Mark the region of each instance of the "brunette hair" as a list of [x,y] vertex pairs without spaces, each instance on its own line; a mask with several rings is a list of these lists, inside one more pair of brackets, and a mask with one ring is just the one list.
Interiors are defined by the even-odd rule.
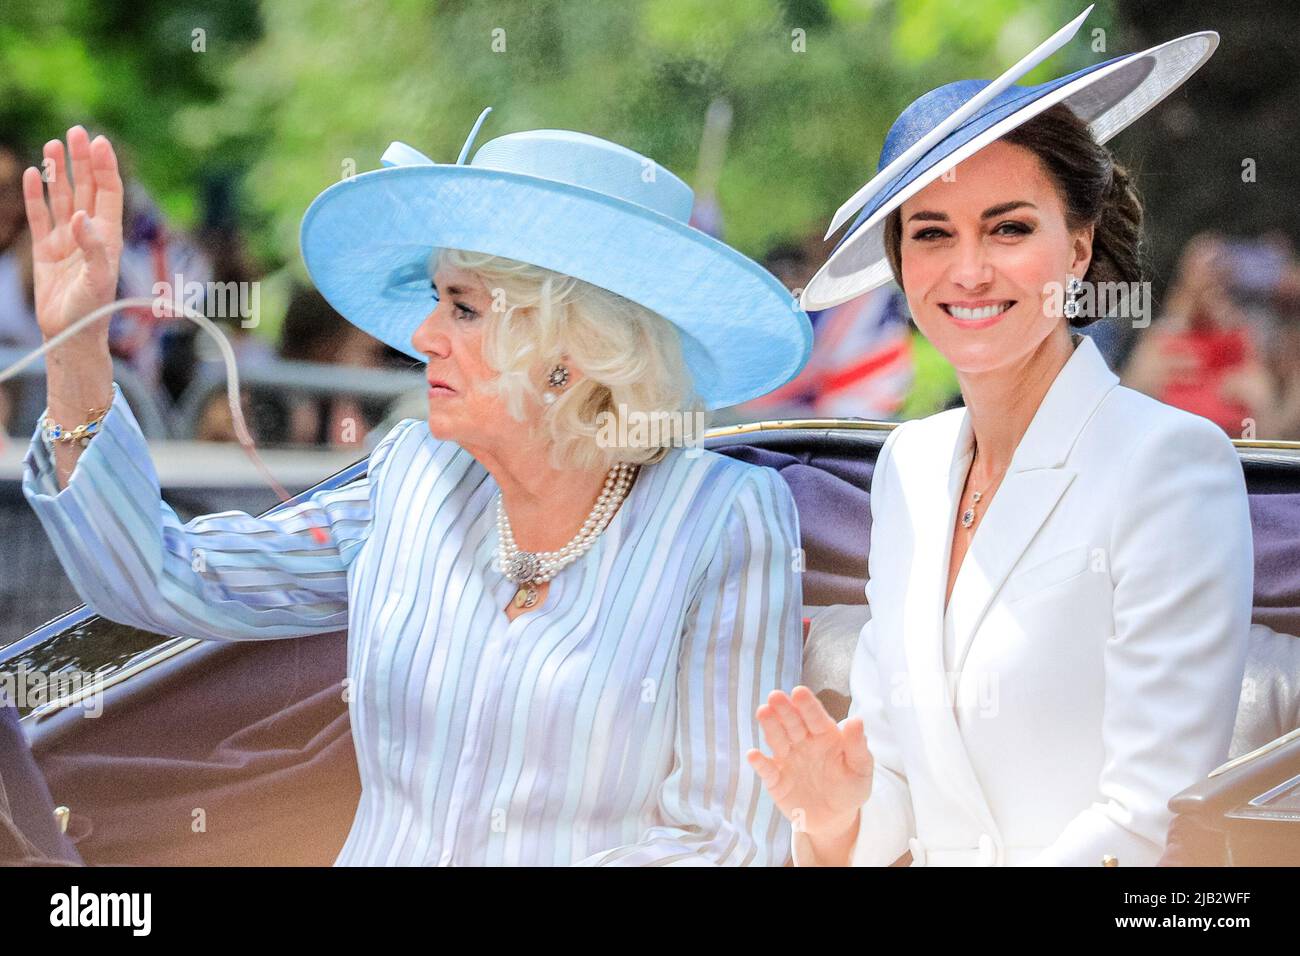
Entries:
[[[1117,161],[1109,149],[1094,139],[1087,125],[1067,105],[1058,103],[1003,136],[1002,140],[1028,149],[1036,155],[1058,188],[1065,204],[1067,228],[1074,230],[1093,223],[1092,259],[1083,280],[1088,283],[1141,281],[1145,273],[1141,246],[1142,204],[1127,169]],[[901,288],[901,206],[888,215],[884,229],[884,248],[895,280]],[[1088,325],[1098,317],[1081,315],[1070,323],[1075,326]]]

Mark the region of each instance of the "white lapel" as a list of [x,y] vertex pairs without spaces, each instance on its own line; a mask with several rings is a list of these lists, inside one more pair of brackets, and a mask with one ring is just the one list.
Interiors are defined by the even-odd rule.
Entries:
[[[1000,842],[999,832],[964,746],[953,706],[952,686],[943,655],[944,600],[958,500],[974,446],[969,414],[964,410],[918,448],[902,483],[906,510],[914,534],[911,572],[903,609],[904,649],[911,680],[941,691],[942,704],[914,708],[935,778],[946,783],[957,802],[968,810],[978,828]],[[971,641],[994,596],[1074,477],[1074,472],[1062,467],[1082,427],[1118,380],[1088,337],[1074,334],[1075,351],[1052,384],[1016,450],[1006,475],[974,536],[955,585],[950,604],[956,640],[953,672],[960,671]]]
[[931,776],[942,783],[955,802],[969,813],[971,825],[992,836],[998,832],[962,741],[951,706],[952,698],[943,657],[943,618],[947,570],[956,505],[970,456],[971,427],[968,413],[964,409],[944,423],[943,429],[925,436],[925,446],[912,449],[907,465],[900,467],[900,489],[912,535],[911,566],[902,610],[903,644],[915,714]]

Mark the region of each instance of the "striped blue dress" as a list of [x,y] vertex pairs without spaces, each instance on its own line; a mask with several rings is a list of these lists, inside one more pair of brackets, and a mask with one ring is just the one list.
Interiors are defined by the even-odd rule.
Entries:
[[515,587],[492,567],[496,547],[495,480],[455,443],[434,439],[424,420],[402,420],[376,446],[366,477],[260,519],[234,510],[182,522],[161,496],[145,441],[116,383],[111,410],[61,492],[38,428],[25,457],[23,488],[79,594],[99,615],[151,631],[225,641],[301,637],[348,628],[348,705],[362,788],[358,811],[336,865],[780,865],[788,859],[790,830],[743,756],[760,738],[753,712],[772,688],[792,688],[801,676],[801,607],[798,517],[789,490],[776,472],[706,451],[679,449],[644,469],[595,546],[553,580],[544,605],[510,622],[504,611]]

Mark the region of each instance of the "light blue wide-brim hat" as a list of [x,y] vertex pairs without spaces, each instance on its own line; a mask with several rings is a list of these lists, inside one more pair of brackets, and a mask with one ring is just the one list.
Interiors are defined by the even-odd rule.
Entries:
[[1093,8],[1090,7],[994,81],[966,80],[949,83],[918,98],[900,114],[885,138],[875,176],[837,211],[826,234],[827,239],[851,217],[855,218],[824,264],[806,286],[799,302],[805,310],[814,311],[837,305],[891,282],[893,277],[885,252],[884,227],[888,215],[955,165],[1057,103],[1064,103],[1087,124],[1097,142],[1105,143],[1170,94],[1206,62],[1217,46],[1219,35],[1211,30],[1190,34],[1137,53],[1121,56],[1035,86],[1014,85],[1016,80],[1067,43]]
[[583,280],[657,312],[677,329],[697,396],[711,409],[759,397],[791,380],[806,365],[812,346],[811,323],[789,290],[762,266],[688,223],[694,199],[691,187],[658,163],[623,146],[580,132],[547,129],[505,134],[482,145],[467,165],[464,160],[488,111],[483,111],[455,164],[439,164],[403,143],[393,143],[381,158],[384,168],[363,173],[328,187],[309,206],[301,227],[301,249],[310,277],[329,303],[356,326],[415,359],[427,360],[411,343],[412,334],[436,305],[430,276],[436,249],[456,248],[514,259]]

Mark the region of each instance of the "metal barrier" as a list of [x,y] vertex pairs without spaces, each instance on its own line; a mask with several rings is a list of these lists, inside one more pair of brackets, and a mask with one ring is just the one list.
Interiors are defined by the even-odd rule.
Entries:
[[[413,361],[411,370],[375,368],[297,361],[274,360],[240,367],[240,386],[251,391],[270,390],[278,397],[287,394],[310,399],[351,398],[380,400],[390,405],[416,392],[422,399],[426,384],[422,366]],[[171,431],[177,437],[190,437],[195,434],[204,409],[215,394],[226,390],[226,369],[220,362],[202,362],[171,415]]]
[[[298,361],[273,360],[240,367],[240,388],[272,391],[276,396],[294,395],[309,399],[356,398],[382,401],[391,406],[400,399],[414,395],[423,401],[425,382],[422,366],[412,361],[412,370],[361,367]],[[198,362],[193,379],[172,407],[122,360],[113,358],[113,375],[148,440],[191,439],[196,433],[203,411],[213,396],[226,390],[226,372],[222,362]],[[32,362],[13,381],[15,395],[8,433],[15,437],[29,437],[46,403],[45,364],[43,356]],[[0,369],[14,363],[27,354],[27,350],[0,346]]]
[[[168,423],[168,414],[160,404],[155,391],[122,360],[113,358],[113,375],[137,420],[146,439],[161,440],[172,436]],[[30,437],[46,404],[45,358],[41,356],[18,373],[12,383],[15,387],[14,406],[8,430],[9,434],[18,437]],[[28,349],[0,346],[0,368],[7,368],[28,354]]]

